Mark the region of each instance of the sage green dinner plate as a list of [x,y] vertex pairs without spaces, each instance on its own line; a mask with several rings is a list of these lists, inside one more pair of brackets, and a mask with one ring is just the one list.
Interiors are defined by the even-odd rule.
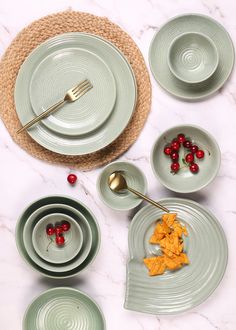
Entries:
[[[116,87],[116,101],[113,109],[107,120],[96,129],[83,135],[75,136],[71,136],[63,135],[51,130],[42,123],[38,123],[28,130],[29,135],[38,143],[47,149],[60,154],[69,155],[81,155],[95,152],[105,147],[111,143],[121,134],[128,124],[135,109],[137,93],[136,83],[134,74],[130,65],[123,54],[111,43],[101,38],[94,35],[83,33],[76,32],[63,34],[47,40],[35,49],[28,57],[22,65],[19,71],[16,82],[15,91],[15,103],[18,116],[23,125],[35,117],[30,100],[29,92],[32,75],[39,64],[43,60],[52,54],[63,52],[68,49],[84,49],[100,58],[109,68],[114,76]],[[94,91],[90,90],[83,100],[78,100],[78,106],[80,101],[85,102],[89,95],[95,92],[96,85]],[[62,110],[66,111],[66,108]]]
[[[97,222],[95,217],[89,209],[84,204],[77,200],[66,196],[54,195],[56,196],[48,196],[35,201],[26,208],[21,215],[17,223],[16,230],[16,244],[19,252],[23,259],[34,269],[43,275],[51,278],[60,279],[68,278],[76,275],[86,268],[95,258],[98,252],[100,245],[100,230]],[[41,208],[45,207],[46,210],[49,205],[55,206],[55,210],[61,212],[64,208],[64,212],[68,206],[77,211],[85,217],[89,224],[92,234],[92,245],[90,250],[87,256],[82,263],[80,263],[71,269],[65,269],[62,271],[55,271],[49,270],[45,268],[45,264],[49,264],[45,261],[43,265],[40,265],[30,257],[27,250],[25,246],[25,242],[23,236],[24,228],[28,218],[35,212]],[[58,204],[60,204],[60,209],[58,208]],[[47,214],[47,210],[43,213]],[[27,237],[28,235],[24,236]]]
[[[39,256],[43,259],[51,263],[58,264],[62,264],[67,262],[73,259],[77,256],[83,245],[83,232],[78,221],[71,217],[63,213],[53,213],[44,216],[36,223],[31,234],[32,236],[32,241],[34,249]],[[56,234],[49,236],[46,231],[49,225],[55,227],[65,221],[69,223],[70,227],[68,231],[62,233],[65,240],[64,244],[61,246],[56,243]],[[86,236],[86,241],[88,239]],[[92,241],[92,238],[89,240]],[[88,253],[90,249],[89,247]]]
[[[232,41],[228,33],[221,24],[210,17],[198,14],[188,14],[175,17],[162,26],[155,35],[151,43],[149,51],[149,61],[152,72],[157,82],[167,91],[177,97],[188,100],[198,100],[206,97],[216,92],[225,83],[233,69],[234,61],[234,49]],[[211,39],[216,47],[219,57],[219,62],[216,71],[209,79],[197,84],[189,84],[178,79],[174,76],[168,66],[168,55],[169,49],[174,39],[185,33],[191,33],[189,32],[200,33]]]
[[103,314],[100,308],[94,300],[83,292],[72,288],[64,287],[58,287],[45,291],[34,300],[26,310],[23,322],[23,330],[105,330],[106,326]]
[[97,180],[97,189],[101,199],[105,204],[113,209],[118,210],[128,210],[133,208],[139,205],[143,200],[131,192],[127,191],[120,193],[113,192],[110,188],[108,184],[108,178],[114,171],[118,171],[122,173],[126,180],[129,187],[133,188],[141,193],[145,194],[147,190],[147,182],[145,177],[142,171],[138,167],[133,164],[129,162],[120,161],[116,161],[109,164],[103,169],[99,176]]
[[[68,103],[59,110],[55,112],[43,121],[45,126],[56,132],[67,135],[79,135],[88,133],[94,130],[107,120],[113,109],[116,98],[116,87],[114,78],[111,71],[104,61],[95,54],[82,48],[75,48],[65,47],[56,51],[52,51],[45,59],[38,59],[38,65],[33,73],[29,91],[32,108],[36,115],[39,115],[53,104],[62,99],[67,91],[85,79],[89,79],[93,86],[93,88],[81,98],[75,102]],[[38,56],[33,54],[30,56]]]
[[129,229],[129,249],[130,259],[127,266],[127,280],[126,289],[125,308],[141,312],[153,314],[177,314],[188,310],[198,305],[207,299],[217,287],[223,277],[227,265],[228,253],[227,241],[223,230],[219,222],[212,213],[199,204],[191,200],[176,198],[167,198],[160,201],[162,205],[168,208],[171,212],[175,212],[180,222],[186,226],[188,231],[188,236],[185,240],[185,250],[191,263],[175,271],[167,271],[162,275],[149,277],[147,269],[143,262],[144,258],[160,254],[158,246],[150,244],[149,240],[157,221],[161,219],[162,211],[152,206],[148,205],[143,208],[134,216]]

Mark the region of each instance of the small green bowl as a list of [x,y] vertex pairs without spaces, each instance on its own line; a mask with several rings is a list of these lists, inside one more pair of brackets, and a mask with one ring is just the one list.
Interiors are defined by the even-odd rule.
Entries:
[[[71,217],[65,214],[61,213],[53,213],[45,216],[38,221],[33,229],[32,236],[32,240],[33,246],[37,254],[43,259],[51,263],[58,264],[62,264],[68,262],[77,256],[82,246],[83,242],[83,233],[78,222]],[[56,237],[55,235],[49,236],[47,235],[46,230],[49,225],[55,226],[60,224],[65,221],[70,224],[70,229],[62,234],[65,239],[65,243],[61,246],[57,245],[55,241]]]
[[174,39],[169,48],[168,55],[168,63],[170,71],[180,80],[186,83],[193,84],[200,83],[208,79],[213,75],[217,68],[219,63],[219,57],[217,49],[215,45],[211,39],[205,35],[200,33],[190,32],[188,33],[184,33]]
[[96,302],[87,295],[79,290],[67,287],[57,287],[46,291],[41,294],[30,304],[25,313],[23,321],[23,330],[44,329],[48,330],[63,329],[63,330],[67,329],[76,330],[80,329],[99,330],[105,330],[106,326],[103,314]]
[[[84,270],[92,263],[96,256],[98,252],[100,245],[100,230],[97,222],[95,217],[91,211],[84,204],[77,200],[66,196],[56,195],[54,196],[48,196],[40,199],[34,202],[27,207],[23,212],[19,218],[16,228],[16,244],[19,252],[23,259],[35,270],[47,277],[57,279],[64,279],[72,277],[78,274]],[[24,227],[27,220],[33,212],[37,211],[40,207],[47,206],[50,204],[60,204],[62,208],[70,206],[76,211],[80,212],[86,219],[89,224],[92,234],[92,245],[88,255],[87,256],[84,261],[71,270],[66,269],[63,271],[52,271],[44,268],[45,262],[43,266],[39,266],[36,262],[31,259],[25,247],[23,236]]]
[[99,195],[101,199],[106,205],[115,210],[129,210],[134,208],[139,205],[143,200],[132,193],[128,191],[120,193],[113,192],[109,187],[108,183],[108,179],[110,175],[115,171],[120,171],[125,178],[129,187],[133,188],[142,193],[145,194],[147,190],[147,182],[145,177],[142,171],[137,167],[131,163],[122,161],[119,161],[108,164],[102,171],[99,176],[97,180],[97,188]]
[[[161,183],[170,190],[180,193],[189,193],[198,191],[208,185],[216,176],[220,167],[221,155],[219,147],[215,139],[206,131],[200,127],[189,125],[181,125],[169,129],[161,134],[161,135],[155,142],[151,152],[151,163],[153,171]],[[195,157],[195,161],[199,166],[199,173],[193,174],[182,162],[182,160],[185,156],[184,152],[189,153],[181,146],[179,154],[179,161],[182,168],[175,174],[171,173],[170,167],[172,162],[169,156],[166,156],[163,151],[166,145],[174,139],[180,133],[186,134],[184,135],[189,138],[205,152],[205,156],[202,160]]]

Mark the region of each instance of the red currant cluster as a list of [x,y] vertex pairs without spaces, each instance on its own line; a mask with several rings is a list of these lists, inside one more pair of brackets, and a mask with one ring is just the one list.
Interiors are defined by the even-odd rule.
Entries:
[[196,158],[200,159],[204,158],[205,153],[202,149],[201,151],[197,145],[192,143],[189,139],[186,139],[185,135],[181,133],[177,135],[177,138],[172,139],[172,142],[165,146],[164,151],[165,155],[169,156],[172,159],[171,170],[172,173],[176,173],[178,172],[180,168],[179,159],[179,151],[182,145],[188,152],[185,156],[184,160],[185,165],[187,165],[192,173],[197,173],[199,170],[199,165],[194,162],[194,158],[196,155]]
[[54,226],[51,224],[48,225],[46,229],[46,232],[48,236],[56,235],[56,239],[55,240],[56,244],[60,246],[64,245],[65,241],[65,239],[63,235],[63,233],[68,231],[70,228],[70,223],[66,221],[65,221],[60,224],[61,225],[56,225]]

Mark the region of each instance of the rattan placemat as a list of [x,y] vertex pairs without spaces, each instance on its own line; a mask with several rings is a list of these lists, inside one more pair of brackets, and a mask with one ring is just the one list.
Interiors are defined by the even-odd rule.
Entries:
[[[126,151],[136,140],[144,125],[151,106],[151,85],[149,75],[142,54],[130,36],[118,26],[107,19],[103,17],[99,17],[86,13],[67,11],[44,17],[34,22],[20,32],[13,41],[6,51],[0,63],[0,93],[1,97],[0,110],[0,114],[3,121],[14,141],[29,153],[38,158],[45,161],[77,168],[83,170],[89,170],[108,163]],[[132,67],[136,77],[138,89],[138,97],[136,109],[132,118],[129,124],[125,130],[112,144],[101,150],[91,154],[80,156],[65,156],[47,150],[32,140],[28,134],[25,132],[17,136],[16,132],[21,126],[15,110],[14,99],[14,88],[17,75],[21,65],[33,49],[47,39],[66,32],[86,32],[98,35],[110,41],[120,49],[129,61]]]

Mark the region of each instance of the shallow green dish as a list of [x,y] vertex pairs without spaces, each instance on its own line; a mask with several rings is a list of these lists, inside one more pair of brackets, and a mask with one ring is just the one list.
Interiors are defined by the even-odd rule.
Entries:
[[[59,264],[68,262],[69,261],[78,255],[83,243],[83,233],[78,222],[71,217],[65,214],[61,213],[53,213],[45,216],[39,220],[36,224],[33,229],[32,236],[32,240],[33,246],[37,254],[43,259],[51,263]],[[66,220],[70,225],[70,229],[66,232],[62,233],[65,239],[65,242],[63,246],[58,246],[55,241],[55,235],[49,236],[47,235],[46,230],[49,225],[55,226],[60,224]]]
[[[23,230],[23,238],[24,246],[29,256],[36,264],[44,269],[49,271],[62,273],[63,272],[75,269],[77,267],[86,259],[90,251],[93,239],[91,229],[89,224],[85,217],[77,210],[67,205],[58,205],[50,204],[39,208],[28,217],[25,223]],[[34,249],[32,238],[32,234],[33,230],[42,217],[55,214],[56,213],[62,213],[68,215],[74,219],[80,225],[83,235],[83,241],[82,248],[74,258],[69,261],[65,263],[57,264],[43,260],[36,252]]]
[[[33,50],[22,65],[17,76],[14,95],[17,114],[22,124],[24,124],[32,119],[35,115],[30,101],[29,90],[32,75],[35,69],[42,59],[55,52],[65,51],[72,48],[80,49],[80,48],[95,54],[105,62],[110,69],[114,77],[116,85],[116,101],[113,110],[107,120],[95,130],[79,136],[68,136],[57,133],[48,128],[42,123],[38,123],[28,130],[28,134],[38,143],[47,149],[60,154],[69,155],[81,155],[95,152],[105,147],[111,143],[121,134],[128,124],[132,116],[135,109],[137,96],[137,89],[135,77],[132,68],[123,54],[112,44],[106,40],[91,34],[75,32],[73,33],[66,33],[49,39]],[[87,96],[89,97],[90,91]]]
[[141,312],[153,314],[176,314],[184,312],[204,302],[213,292],[217,287],[222,279],[227,265],[228,255],[227,241],[223,230],[220,224],[213,214],[197,203],[187,199],[171,198],[160,200],[160,203],[166,207],[172,212],[177,212],[179,221],[186,225],[189,234],[185,242],[185,250],[191,263],[176,271],[167,271],[162,275],[150,277],[148,271],[143,262],[143,258],[158,254],[158,248],[148,243],[157,220],[160,219],[163,212],[157,208],[148,205],[143,208],[134,216],[129,229],[129,249],[130,259],[127,266],[127,276],[126,289],[125,308]]
[[[49,277],[57,279],[62,279],[72,277],[76,275],[85,269],[88,265],[92,263],[98,252],[100,245],[100,230],[97,222],[95,217],[87,207],[81,202],[66,196],[54,195],[56,196],[48,196],[40,199],[34,202],[25,209],[19,219],[17,223],[16,230],[16,244],[19,252],[22,257],[32,268],[36,270],[43,275]],[[23,235],[24,225],[25,220],[34,212],[38,209],[49,204],[62,204],[66,206],[70,206],[84,215],[88,222],[92,232],[92,245],[89,253],[85,260],[78,266],[70,271],[58,272],[49,271],[38,265],[30,258],[24,245]]]
[[106,326],[103,314],[100,308],[94,300],[84,293],[78,290],[66,287],[58,287],[45,291],[32,302],[26,311],[23,322],[23,330],[67,330],[105,330]]
[[[199,127],[191,125],[182,125],[173,127],[162,133],[155,142],[151,152],[151,164],[155,175],[164,186],[173,191],[181,193],[188,193],[197,191],[208,185],[216,176],[220,167],[221,155],[219,147],[216,141],[210,133]],[[184,167],[178,171],[174,176],[171,172],[170,167],[172,162],[170,157],[166,156],[163,151],[168,142],[171,142],[179,133],[183,133],[199,146],[205,153],[205,157],[198,160],[195,156],[195,161],[199,166],[199,172],[196,174],[191,173],[188,167]],[[183,167],[182,160],[185,156],[183,147],[181,147],[179,162]]]
[[69,103],[57,111],[47,118],[43,120],[44,125],[55,132],[67,135],[80,135],[88,133],[96,129],[104,123],[112,112],[116,98],[116,87],[114,78],[112,72],[103,60],[95,54],[82,48],[66,48],[49,54],[46,58],[39,60],[39,63],[33,74],[30,84],[29,93],[33,110],[37,116],[64,97],[66,91],[77,85],[85,79],[89,79],[94,88],[76,102]]
[[133,208],[139,205],[142,201],[142,199],[128,191],[123,193],[116,193],[111,190],[108,185],[108,181],[109,175],[116,171],[121,171],[125,178],[129,187],[133,188],[142,193],[145,194],[147,190],[147,182],[145,177],[142,171],[138,167],[131,163],[122,161],[119,161],[108,164],[102,171],[99,176],[97,180],[97,188],[99,195],[101,199],[105,204],[113,209],[118,210],[128,210]]
[[[234,47],[231,39],[228,33],[221,24],[208,16],[197,14],[188,14],[179,16],[173,18],[161,27],[154,36],[149,49],[149,61],[151,70],[157,82],[168,92],[175,96],[183,99],[192,101],[201,99],[211,95],[221,88],[229,77],[232,71],[234,63]],[[213,41],[217,49],[219,57],[219,64],[214,74],[210,78],[199,84],[189,84],[181,81],[174,76],[168,66],[168,53],[170,45],[176,37],[188,32],[201,33],[205,35]]]

